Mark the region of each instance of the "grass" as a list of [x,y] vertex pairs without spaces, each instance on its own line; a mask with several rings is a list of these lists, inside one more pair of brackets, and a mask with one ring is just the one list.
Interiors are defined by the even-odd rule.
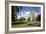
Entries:
[[26,23],[20,24],[16,24],[12,25],[12,28],[19,28],[30,27],[39,27],[40,26],[40,22],[35,22],[31,24],[30,25]]
[[14,25],[11,27],[16,28],[27,27],[29,26],[26,24],[16,24],[18,25]]

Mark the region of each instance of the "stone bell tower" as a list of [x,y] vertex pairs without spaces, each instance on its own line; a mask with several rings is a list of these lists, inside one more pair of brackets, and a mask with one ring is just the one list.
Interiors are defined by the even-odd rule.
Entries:
[[34,23],[35,19],[35,13],[33,9],[31,12],[31,21],[33,21]]

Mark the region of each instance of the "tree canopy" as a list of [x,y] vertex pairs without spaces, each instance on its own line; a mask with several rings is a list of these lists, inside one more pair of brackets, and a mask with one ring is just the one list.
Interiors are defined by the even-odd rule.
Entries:
[[41,19],[41,15],[38,15],[36,19],[38,21],[42,20]]

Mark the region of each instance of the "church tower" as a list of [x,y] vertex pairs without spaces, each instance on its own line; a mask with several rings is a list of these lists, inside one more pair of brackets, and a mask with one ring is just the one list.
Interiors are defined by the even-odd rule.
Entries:
[[34,22],[35,20],[35,13],[33,9],[31,12],[31,21]]

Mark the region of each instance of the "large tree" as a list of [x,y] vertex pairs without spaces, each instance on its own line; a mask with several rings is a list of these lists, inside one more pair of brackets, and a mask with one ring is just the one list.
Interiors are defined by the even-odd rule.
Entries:
[[20,21],[24,21],[25,19],[26,18],[22,17],[21,16]]
[[27,20],[30,21],[30,17],[29,16]]
[[11,10],[12,8],[12,20],[14,21],[17,17],[17,12],[19,12],[19,7],[17,6],[12,6]]
[[17,14],[20,10],[22,7],[23,6],[13,6],[11,7],[12,13],[12,19],[14,22],[17,17]]
[[36,19],[38,21],[42,20],[41,19],[41,15],[38,15]]

